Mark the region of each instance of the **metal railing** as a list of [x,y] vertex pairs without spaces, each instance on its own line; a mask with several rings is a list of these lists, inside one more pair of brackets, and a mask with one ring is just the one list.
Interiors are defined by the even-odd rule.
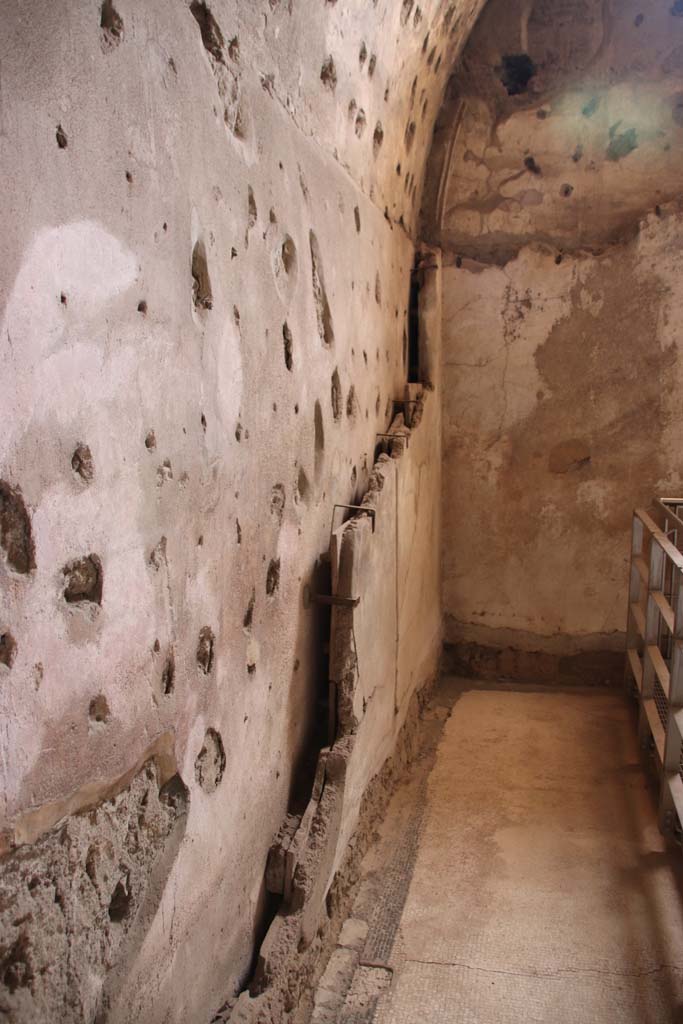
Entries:
[[657,498],[649,510],[636,509],[633,514],[627,636],[626,681],[639,703],[639,733],[642,746],[651,751],[659,780],[659,825],[663,832],[681,838],[683,830],[683,499]]

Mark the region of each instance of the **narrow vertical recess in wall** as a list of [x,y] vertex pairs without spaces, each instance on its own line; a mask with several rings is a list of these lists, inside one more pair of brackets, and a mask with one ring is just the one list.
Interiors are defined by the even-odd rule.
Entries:
[[284,352],[285,364],[288,371],[292,371],[293,367],[293,338],[291,330],[286,321],[283,325],[283,334]]
[[175,659],[173,650],[170,649],[163,669],[161,681],[164,695],[169,695],[173,692],[175,685]]
[[198,240],[195,244],[192,252],[191,271],[193,282],[193,303],[196,311],[204,311],[212,309],[213,303],[212,292],[205,247],[202,240]]
[[[311,797],[320,750],[331,742],[328,733],[329,711],[329,649],[331,625],[331,607],[313,602],[305,613],[309,616],[307,624],[308,658],[307,689],[303,711],[305,726],[298,755],[293,763],[288,809],[290,814],[302,814]],[[332,593],[331,564],[329,560],[320,558],[316,562],[309,581],[310,592],[317,594],[328,594]],[[295,713],[301,721],[301,708]]]
[[324,346],[330,348],[334,342],[334,333],[331,313],[325,287],[320,247],[315,233],[311,229],[309,237],[312,267],[312,280],[313,292],[316,309],[318,332]]
[[419,324],[419,299],[421,279],[421,271],[419,265],[419,253],[415,259],[415,263],[411,273],[410,282],[408,317],[408,355],[407,378],[408,382],[420,383],[421,378]]
[[325,442],[324,425],[322,410],[320,402],[316,399],[314,410],[314,470],[316,483],[320,480],[323,466]]
[[281,560],[278,558],[271,560],[268,566],[266,578],[266,592],[269,597],[273,597],[279,589],[280,583]]
[[343,401],[341,385],[338,369],[335,367],[331,380],[331,404],[333,415],[335,422],[339,422],[342,418],[343,406]]

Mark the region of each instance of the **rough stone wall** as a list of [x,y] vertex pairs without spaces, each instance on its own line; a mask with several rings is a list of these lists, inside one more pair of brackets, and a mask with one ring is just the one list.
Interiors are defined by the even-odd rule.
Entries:
[[[403,388],[408,280],[428,141],[449,73],[482,1],[338,3],[323,0],[178,2],[116,0],[15,4],[2,2],[0,143],[4,204],[0,296],[0,555],[0,820],[3,885],[24,885],[18,866],[44,850],[43,873],[61,887],[90,885],[85,838],[54,855],[59,836],[83,828],[102,830],[107,800],[133,806],[142,765],[153,763],[157,789],[176,774],[185,790],[182,837],[155,845],[133,869],[113,841],[115,863],[84,922],[70,916],[54,955],[53,986],[38,978],[40,914],[24,922],[20,986],[13,934],[2,935],[2,997],[18,1021],[57,1019],[162,1022],[205,1019],[245,982],[267,918],[263,878],[268,848],[288,809],[298,767],[313,742],[325,667],[319,617],[302,596],[329,541],[333,502],[359,500],[369,483],[378,432],[386,429]],[[142,906],[152,885],[158,902],[130,923],[136,942],[110,942],[106,909],[123,877],[130,908]],[[79,928],[101,949],[92,972],[70,974],[70,1018],[62,1002],[64,978]],[[141,840],[145,822],[131,813],[132,844]],[[422,669],[416,665],[407,687],[420,686]]]
[[[680,451],[683,424],[678,401],[683,365],[677,335],[683,301],[680,280],[681,207],[679,203],[683,140],[680,107],[683,85],[683,18],[678,4],[542,0],[510,4],[492,0],[477,26],[451,85],[436,133],[424,214],[428,234],[444,246],[444,594],[447,639],[481,661],[482,648],[511,648],[565,655],[579,651],[619,649],[623,644],[631,510],[656,494],[681,489]],[[591,660],[586,665],[594,681],[603,681],[602,670]],[[515,670],[530,671],[523,658]]]

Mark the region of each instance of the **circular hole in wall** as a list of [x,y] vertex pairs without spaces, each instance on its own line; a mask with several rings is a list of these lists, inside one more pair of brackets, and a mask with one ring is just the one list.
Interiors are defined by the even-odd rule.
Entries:
[[220,783],[224,774],[226,763],[225,751],[221,735],[214,728],[209,728],[205,734],[203,745],[195,761],[195,779],[202,790],[207,794],[215,791]]

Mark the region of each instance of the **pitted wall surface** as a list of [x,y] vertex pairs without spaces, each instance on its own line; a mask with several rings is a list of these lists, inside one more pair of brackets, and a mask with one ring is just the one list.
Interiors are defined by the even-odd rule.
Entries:
[[[0,825],[5,871],[30,843],[104,802],[162,735],[172,737],[167,756],[188,792],[185,830],[139,944],[106,954],[128,982],[106,991],[108,1020],[152,1023],[207,1019],[245,984],[267,919],[264,874],[267,853],[297,786],[296,770],[312,744],[320,690],[326,686],[322,637],[302,595],[328,542],[334,503],[359,501],[368,487],[378,433],[387,429],[407,376],[404,341],[416,222],[429,137],[450,70],[481,7],[481,0],[359,3],[299,2],[131,3],[126,0],[2,4],[0,151],[4,192],[0,274],[0,715]],[[2,997],[19,1020],[36,1019],[35,992],[6,985]],[[82,1006],[82,1020],[92,1020],[107,984],[95,971]],[[394,643],[386,667],[393,693]]]

